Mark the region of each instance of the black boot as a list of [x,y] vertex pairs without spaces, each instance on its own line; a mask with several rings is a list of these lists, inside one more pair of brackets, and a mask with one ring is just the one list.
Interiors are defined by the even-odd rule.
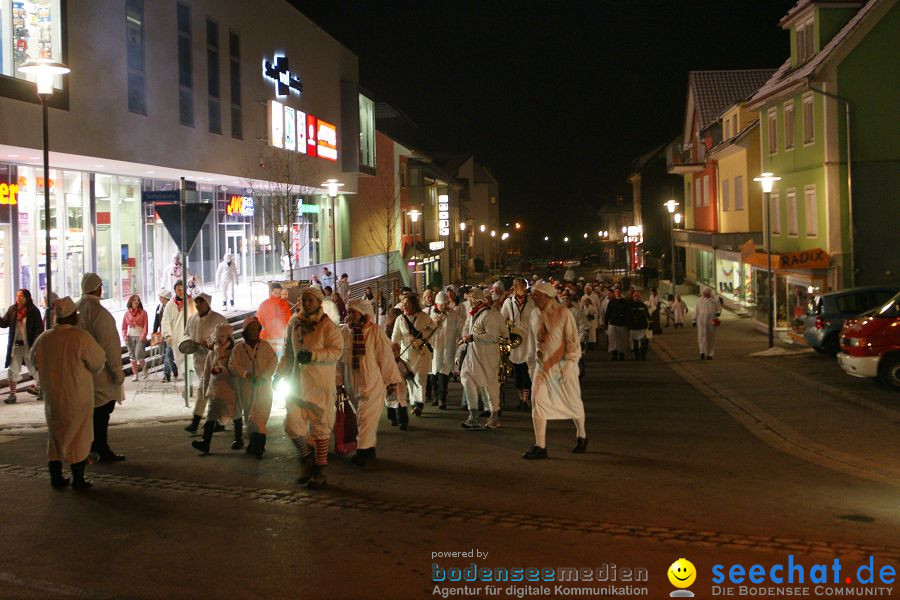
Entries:
[[618,360],[618,356],[617,352],[610,352],[610,360],[612,361],[616,361]]
[[306,484],[313,475],[313,471],[315,459],[314,450],[308,446],[302,438],[292,439],[295,446],[300,454],[299,458],[300,466],[300,475],[296,481],[300,484]]
[[253,433],[248,433],[248,442],[245,448],[245,453],[249,454],[253,454],[255,452],[255,448],[257,443],[257,435],[259,434]]
[[[186,432],[192,433],[196,433],[200,424],[201,416],[194,414],[192,418],[191,424],[184,428]],[[177,378],[177,372],[176,375]]]
[[646,361],[649,347],[649,340],[645,338],[641,340],[641,360]]
[[437,375],[439,382],[439,408],[442,410],[446,410],[447,406],[447,401],[448,391],[450,376],[442,373]]
[[216,422],[207,420],[203,428],[203,432],[201,440],[196,440],[192,441],[192,447],[200,451],[204,454],[208,454],[209,452],[211,440],[215,429]]
[[231,446],[231,450],[239,450],[243,448],[244,444],[242,434],[243,430],[242,423],[242,419],[236,419],[233,421],[234,429],[234,440]]
[[399,407],[397,410],[399,425],[400,430],[404,430],[404,431],[408,429],[409,419],[408,407]]
[[84,479],[85,468],[87,460],[77,463],[71,464],[71,469],[73,478],[72,485],[73,489],[78,490],[87,489],[92,487],[92,482]]
[[311,489],[321,489],[327,486],[327,478],[325,473],[326,469],[326,465],[314,465],[313,472],[306,485]]
[[55,489],[62,489],[69,485],[70,481],[68,478],[63,477],[62,470],[63,466],[61,461],[48,461],[48,468],[51,479],[51,486]]
[[588,439],[585,435],[585,437],[576,437],[576,444],[571,453],[585,453],[588,446]]
[[398,412],[397,408],[387,407],[387,415],[391,425],[396,427],[398,424]]
[[640,360],[640,342],[636,340],[633,343],[633,352],[635,360]]
[[266,434],[256,434],[256,442],[253,453],[256,459],[261,460],[265,452],[266,438]]
[[358,449],[354,455],[351,459],[351,462],[360,467],[365,467],[367,463],[370,459],[374,458],[374,448],[372,449]]

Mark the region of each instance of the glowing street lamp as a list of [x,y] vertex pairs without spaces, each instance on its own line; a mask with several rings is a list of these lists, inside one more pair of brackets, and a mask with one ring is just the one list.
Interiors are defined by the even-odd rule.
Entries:
[[459,227],[461,231],[465,231],[466,229],[466,223],[463,221],[464,222],[460,222]]
[[510,234],[508,232],[504,232],[501,236],[501,241],[505,241],[509,238]]
[[522,227],[521,223],[517,222],[514,225],[514,226],[516,230],[520,230]]
[[586,232],[583,234],[583,238],[586,239],[588,238],[588,234]]
[[[671,252],[672,283],[673,289],[672,294],[676,293],[677,278],[676,273],[676,260],[674,238],[674,229],[676,223],[680,222],[680,213],[676,214],[675,212],[680,203],[670,198],[664,205],[669,213],[672,220],[672,224],[670,230]],[[678,219],[676,222],[676,216]]]
[[486,230],[486,225],[482,224],[481,224],[479,228],[480,232],[484,233]]
[[773,349],[774,343],[774,300],[771,243],[771,224],[770,195],[773,189],[774,183],[781,180],[781,178],[767,172],[753,179],[760,183],[765,197],[765,218],[767,266],[768,308],[768,347]]
[[568,244],[569,240],[568,236],[566,236],[563,241]]
[[545,236],[544,239],[544,241],[549,241],[550,237],[549,239],[549,236]]

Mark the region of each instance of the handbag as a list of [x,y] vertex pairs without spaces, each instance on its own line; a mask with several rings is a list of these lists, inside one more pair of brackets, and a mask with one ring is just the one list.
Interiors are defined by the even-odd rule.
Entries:
[[356,450],[357,446],[357,441],[358,427],[356,413],[347,395],[343,392],[339,394],[337,405],[337,412],[334,429],[335,441],[335,453],[339,455],[345,455]]

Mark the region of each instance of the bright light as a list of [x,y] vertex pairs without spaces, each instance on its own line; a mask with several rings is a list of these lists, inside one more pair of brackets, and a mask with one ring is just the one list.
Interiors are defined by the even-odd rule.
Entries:
[[549,236],[545,236],[544,239],[544,241],[549,241]]
[[465,231],[466,229],[466,224],[463,220],[463,222],[460,222],[459,226],[461,231]]
[[37,93],[40,95],[51,95],[53,92],[53,80],[55,76],[69,73],[70,69],[64,64],[48,58],[39,58],[30,60],[23,64],[18,70],[23,73],[28,74],[32,74],[36,77]]
[[504,241],[508,239],[510,234],[508,232],[504,232],[501,236],[501,240]]
[[412,222],[415,223],[418,221],[419,217],[422,213],[416,209],[413,209],[407,212]]
[[516,230],[517,229],[518,230],[522,228],[522,225],[518,222],[516,222],[514,226]]
[[482,233],[486,231],[486,225],[482,224],[479,228],[480,232],[482,232]]
[[623,234],[627,234],[628,228],[627,226],[623,226],[622,228],[622,232]]
[[584,239],[587,239],[588,238],[588,234],[586,233],[584,233],[583,236]]
[[568,236],[565,236],[563,241],[566,243],[568,243],[569,239]]
[[329,197],[333,198],[337,196],[338,192],[338,188],[344,185],[344,184],[335,179],[329,179],[322,183],[322,184],[326,189]]
[[754,178],[754,181],[760,182],[764,193],[769,193],[773,190],[774,183],[781,180],[781,178],[773,175],[772,173],[763,173],[758,177]]
[[676,224],[680,224],[682,220],[682,214],[680,213],[675,213],[674,217],[674,221]]
[[492,237],[496,237],[496,232],[495,230],[491,230],[490,234],[491,236]]
[[597,233],[598,237],[603,237],[603,233],[602,231],[598,231]]
[[282,378],[277,383],[273,391],[273,406],[281,408],[286,408],[286,403],[290,395],[291,389],[290,382],[286,379]]
[[664,203],[669,213],[674,213],[676,209],[676,208],[681,203],[679,203],[673,199],[671,199]]

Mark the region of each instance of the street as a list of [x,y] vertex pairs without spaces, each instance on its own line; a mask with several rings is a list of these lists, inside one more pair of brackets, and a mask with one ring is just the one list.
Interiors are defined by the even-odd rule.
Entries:
[[[498,431],[462,431],[458,384],[452,385],[450,411],[429,407],[404,433],[382,422],[376,464],[363,470],[336,456],[330,458],[328,489],[316,493],[296,485],[296,455],[282,434],[280,416],[272,419],[269,451],[261,462],[229,449],[231,432],[216,434],[211,456],[198,456],[182,423],[136,423],[111,428],[111,444],[129,457],[124,463],[88,467],[96,487],[84,492],[51,490],[46,473],[44,430],[0,432],[0,491],[5,499],[4,529],[8,547],[0,574],[2,598],[184,598],[197,597],[424,598],[433,596],[432,566],[599,568],[605,565],[647,569],[650,579],[640,585],[659,597],[671,589],[664,574],[668,565],[683,555],[697,566],[696,589],[708,595],[713,564],[786,562],[789,554],[802,564],[859,564],[874,556],[876,565],[900,562],[898,500],[900,443],[895,433],[900,414],[895,395],[868,382],[849,378],[825,358],[791,350],[773,359],[748,356],[765,348],[765,337],[744,332],[749,323],[728,314],[721,329],[716,360],[700,362],[695,355],[695,329],[670,330],[653,340],[648,362],[609,362],[601,348],[589,354],[583,388],[590,444],[587,455],[570,454],[575,432],[570,422],[551,422],[548,440],[549,461],[530,462],[519,457],[533,443],[529,414],[507,409]],[[486,558],[433,558],[433,553],[475,551]]]

